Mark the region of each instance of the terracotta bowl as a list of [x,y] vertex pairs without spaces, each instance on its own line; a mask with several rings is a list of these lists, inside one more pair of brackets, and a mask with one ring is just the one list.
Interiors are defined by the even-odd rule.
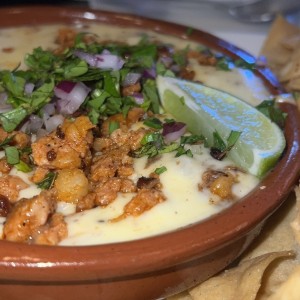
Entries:
[[[300,119],[295,105],[287,103],[281,105],[282,109],[288,113],[285,129],[287,147],[281,160],[276,166],[251,194],[221,213],[200,223],[172,232],[153,237],[135,241],[97,246],[71,247],[56,247],[36,246],[0,241],[0,298],[8,300],[17,299],[46,300],[55,299],[86,299],[133,300],[162,298],[187,289],[205,280],[227,266],[242,253],[259,233],[267,218],[277,210],[290,193],[297,179],[300,168],[299,150],[300,136]],[[194,30],[187,38],[184,26],[122,14],[94,11],[82,8],[41,6],[43,7],[25,7],[5,8],[0,10],[0,27],[56,23],[97,22],[143,28],[169,34],[199,42],[235,58],[241,58],[251,63],[255,61],[253,57],[242,50],[205,32]],[[272,93],[276,94],[284,92],[268,69],[260,69],[258,73]]]

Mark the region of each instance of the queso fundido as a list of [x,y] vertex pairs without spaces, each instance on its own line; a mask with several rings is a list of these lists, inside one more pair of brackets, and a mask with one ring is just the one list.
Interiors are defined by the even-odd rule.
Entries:
[[[82,28],[66,28],[61,25],[2,29],[0,35],[6,45],[1,58],[1,119],[0,137],[1,149],[0,180],[2,239],[20,242],[53,245],[82,245],[101,244],[132,240],[164,233],[201,221],[224,209],[250,192],[258,184],[259,179],[236,166],[226,155],[225,151],[217,150],[218,155],[207,146],[203,136],[189,133],[184,123],[175,120],[161,109],[155,82],[157,74],[201,82],[234,94],[253,105],[257,105],[270,96],[260,81],[249,69],[241,68],[241,62],[233,61],[202,46],[170,37],[145,33],[129,29],[123,30],[103,25],[92,25]],[[23,41],[32,38],[32,43]]]

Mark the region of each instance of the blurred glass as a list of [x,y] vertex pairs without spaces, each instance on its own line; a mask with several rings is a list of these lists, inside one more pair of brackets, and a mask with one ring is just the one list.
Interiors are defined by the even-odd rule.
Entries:
[[300,10],[300,0],[145,0],[147,1],[139,0],[88,0],[90,7],[92,8],[117,11],[131,13],[144,16],[163,19],[168,14],[168,10],[176,8],[177,10],[200,9],[204,6],[212,6],[214,9],[223,11],[229,14],[236,19],[243,22],[269,22],[279,13],[286,14]]

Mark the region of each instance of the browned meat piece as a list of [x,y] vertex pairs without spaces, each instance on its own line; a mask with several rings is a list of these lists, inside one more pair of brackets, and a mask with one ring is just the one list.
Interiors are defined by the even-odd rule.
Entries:
[[161,203],[166,200],[166,198],[161,191],[153,189],[143,189],[139,190],[136,196],[132,198],[132,200],[125,205],[123,212],[123,214],[116,218],[112,220],[114,222],[119,221],[129,216],[137,217],[138,216],[149,210],[158,204]]
[[[59,132],[56,130],[50,134],[41,138],[36,142],[32,144],[32,154],[35,164],[41,167],[51,169],[62,169],[81,168],[84,160],[90,156],[90,149],[93,139],[91,130],[94,126],[85,115],[75,119],[74,121],[66,120],[63,124]],[[88,162],[83,164],[85,165],[89,163]]]
[[44,191],[39,195],[29,199],[22,199],[17,202],[7,217],[6,222],[4,225],[3,232],[4,239],[11,241],[22,242],[31,242],[33,237],[41,226],[45,225],[50,215],[54,212],[56,208],[56,204],[55,195],[52,191]]
[[54,51],[55,54],[61,54],[66,48],[71,47],[74,45],[75,38],[77,34],[78,33],[74,30],[69,28],[62,28],[58,30],[58,35],[55,42],[60,46],[56,49]]
[[142,119],[146,112],[143,109],[139,108],[134,108],[130,110],[125,118],[123,114],[116,114],[112,116],[111,116],[104,121],[101,128],[101,133],[103,137],[109,137],[109,126],[110,122],[115,121],[113,122],[118,122],[121,130],[124,133],[128,131],[130,129],[131,125],[137,122]]
[[184,79],[187,80],[193,80],[195,76],[195,71],[191,70],[190,70],[187,68],[182,68],[179,73],[179,76]]
[[122,87],[121,94],[122,92],[122,96],[130,96],[136,93],[139,93],[141,91],[141,87],[140,83],[135,83],[137,84],[133,84],[125,87]]
[[61,241],[67,237],[68,235],[67,223],[65,222],[64,217],[63,215],[59,213],[55,213],[51,218],[48,224],[38,230],[38,232],[34,237],[34,243],[36,244],[49,245],[56,245]]
[[76,211],[81,211],[92,208],[98,206],[106,206],[115,200],[118,195],[118,192],[126,193],[135,192],[136,188],[132,180],[125,178],[111,177],[113,178],[104,179],[103,181],[93,185],[91,189],[93,191],[84,197],[78,202],[76,207]]
[[8,164],[6,158],[4,157],[0,159],[0,172],[4,174],[8,174],[12,168],[12,166]]
[[110,178],[102,183],[98,184],[94,190],[95,194],[96,194],[95,201],[96,206],[106,206],[116,199],[117,195],[121,188],[121,180],[120,178],[112,177],[114,178]]
[[48,172],[48,169],[43,168],[41,167],[37,167],[34,172],[33,176],[31,177],[31,181],[35,183],[39,183],[40,182],[44,179]]
[[95,206],[96,193],[92,192],[88,194],[80,200],[78,202],[76,206],[76,212],[80,212],[86,210],[94,208]]
[[25,134],[24,132],[18,131],[10,134],[10,136],[14,136],[13,137],[11,144],[21,149],[22,149],[30,145],[30,139],[29,135]]
[[204,189],[205,188],[209,188],[211,192],[212,193],[218,196],[222,199],[227,200],[233,199],[236,197],[232,194],[232,190],[233,184],[237,182],[237,181],[236,177],[229,172],[226,172],[214,170],[207,170],[202,176],[202,183],[198,185],[198,187],[200,191]]
[[19,196],[19,192],[24,189],[28,188],[28,184],[23,181],[22,179],[17,176],[9,175],[2,175],[0,178],[0,194],[8,198],[11,203],[13,203],[17,201]]
[[161,184],[159,178],[149,177],[140,177],[137,182],[137,188],[140,189],[151,189],[156,188],[154,189],[159,189],[161,188]]
[[209,65],[214,66],[217,64],[217,60],[215,56],[213,54],[209,53],[202,52],[191,50],[187,52],[188,58],[193,58],[197,60],[199,64],[204,65]]
[[126,176],[133,174],[133,158],[129,157],[127,153],[129,152],[127,147],[119,147],[121,148],[111,150],[106,152],[101,155],[95,157],[91,167],[91,171],[90,178],[93,181],[100,181],[108,177],[113,177],[119,173],[118,170],[123,167],[123,171],[127,167]]
[[114,177],[115,178],[110,178],[106,181],[102,183],[98,184],[94,191],[96,195],[95,200],[95,204],[98,206],[106,206],[116,199],[118,192],[128,193],[129,192],[134,192],[136,189],[134,183],[129,179],[118,178]]
[[7,197],[6,197],[2,195],[0,195],[0,217],[6,217],[10,211],[11,209],[11,205]]
[[0,128],[0,142],[2,142],[8,137],[8,133],[1,127]]
[[0,127],[0,143],[4,141],[5,139],[10,138],[11,138],[10,144],[15,146],[21,149],[25,147],[29,146],[30,142],[30,137],[26,133],[19,131],[14,131],[10,133],[7,133],[4,129]]

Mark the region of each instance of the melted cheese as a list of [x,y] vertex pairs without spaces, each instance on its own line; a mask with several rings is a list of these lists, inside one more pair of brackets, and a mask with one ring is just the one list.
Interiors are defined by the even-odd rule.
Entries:
[[[208,190],[199,191],[198,185],[201,181],[201,176],[208,168],[215,169],[222,169],[233,164],[228,160],[222,161],[217,161],[210,156],[207,149],[202,146],[193,146],[194,150],[194,154],[193,158],[182,156],[174,159],[174,153],[169,153],[165,154],[158,160],[156,160],[148,166],[146,158],[135,159],[134,168],[136,173],[131,178],[135,181],[142,176],[148,177],[155,169],[164,166],[168,169],[160,175],[160,180],[163,186],[162,190],[167,199],[166,201],[157,205],[150,210],[137,217],[127,217],[126,219],[113,223],[110,220],[122,214],[124,205],[133,197],[133,194],[120,194],[118,198],[111,204],[105,208],[98,207],[94,209],[66,217],[69,233],[69,237],[61,242],[61,245],[73,245],[96,244],[108,243],[133,240],[159,234],[177,229],[205,219],[227,207],[232,203],[223,201],[212,204],[213,197]],[[244,196],[258,183],[258,179],[253,176],[242,173],[239,173],[239,183],[234,186],[234,194],[239,198]]]
[[[174,159],[174,153],[165,154],[161,158],[148,165],[145,158],[136,159],[134,164],[135,174],[132,178],[135,182],[141,176],[147,176],[158,167],[165,166],[168,170],[159,176],[163,187],[163,192],[168,199],[138,217],[128,217],[118,222],[110,222],[109,220],[122,214],[124,205],[130,201],[134,194],[120,194],[116,200],[105,208],[98,207],[81,213],[75,213],[75,205],[58,202],[58,210],[64,214],[68,227],[69,237],[60,243],[63,245],[81,245],[100,244],[132,240],[159,234],[177,229],[205,219],[229,206],[232,203],[219,201],[207,190],[199,191],[198,187],[203,172],[209,168],[214,169],[221,169],[233,163],[228,160],[220,161],[215,160],[209,155],[208,150],[201,146],[193,146],[194,158],[183,156]],[[54,38],[58,29],[65,26],[59,25],[27,27],[0,30],[0,45],[2,45],[2,53],[0,59],[0,69],[13,69],[21,63],[22,67],[24,54],[31,52],[33,48],[40,46],[51,49],[56,46]],[[210,86],[221,89],[241,98],[254,106],[269,96],[260,79],[247,70],[217,71],[211,67],[193,65],[197,79]],[[88,30],[97,34],[105,40],[118,40],[133,44],[139,41],[142,34],[141,30],[133,29],[121,30],[107,25],[91,24]],[[238,179],[238,183],[234,185],[233,192],[237,198],[241,198],[254,188],[258,183],[258,179],[251,175],[240,172]],[[189,44],[196,47],[196,44],[172,37],[151,33],[147,33],[151,38],[163,40],[176,46],[183,48]],[[20,192],[20,197],[32,197],[41,191],[31,183],[30,187]],[[28,177],[32,174],[25,174],[14,169],[10,173],[19,176],[26,182],[30,184]],[[2,225],[6,218],[0,218],[0,235],[1,237]]]

